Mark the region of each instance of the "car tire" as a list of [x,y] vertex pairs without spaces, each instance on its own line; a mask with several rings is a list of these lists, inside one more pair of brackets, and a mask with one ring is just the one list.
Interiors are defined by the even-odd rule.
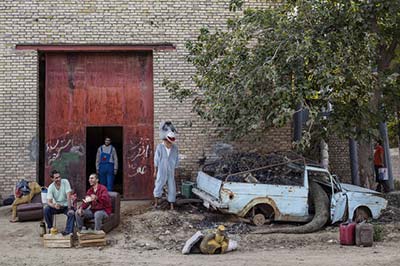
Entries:
[[358,208],[357,208],[354,214],[353,221],[357,223],[363,222],[364,221],[368,221],[371,217],[369,209],[365,207],[360,207]]

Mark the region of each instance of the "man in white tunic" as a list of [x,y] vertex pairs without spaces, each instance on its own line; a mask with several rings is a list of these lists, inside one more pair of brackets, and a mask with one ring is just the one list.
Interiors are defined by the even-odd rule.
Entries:
[[158,200],[162,195],[164,185],[167,184],[168,190],[167,200],[170,204],[170,209],[173,210],[174,208],[174,203],[176,200],[175,170],[178,166],[179,159],[178,158],[178,148],[176,144],[174,144],[175,140],[175,136],[174,132],[169,132],[163,142],[157,146],[154,159],[154,163],[155,169],[154,173],[155,181],[155,187],[153,193],[155,200],[154,207],[158,208]]

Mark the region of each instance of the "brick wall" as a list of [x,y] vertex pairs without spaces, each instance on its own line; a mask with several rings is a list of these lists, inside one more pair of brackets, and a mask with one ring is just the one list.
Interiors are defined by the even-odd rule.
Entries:
[[339,177],[341,182],[351,183],[351,173],[350,162],[349,147],[348,140],[343,140],[336,137],[331,137],[328,142],[329,156],[329,167],[331,172]]
[[391,161],[393,178],[400,181],[400,163],[399,148],[392,148],[391,150],[390,148]]
[[[211,134],[213,128],[201,121],[191,111],[190,100],[182,104],[169,99],[169,95],[161,85],[164,78],[171,78],[183,81],[183,86],[189,87],[194,85],[189,78],[194,68],[185,61],[186,52],[184,48],[185,41],[196,37],[201,27],[224,27],[227,18],[233,15],[228,10],[228,0],[175,0],[120,0],[98,1],[67,0],[63,1],[45,0],[36,1],[16,0],[1,0],[0,5],[0,132],[1,149],[0,158],[0,194],[10,194],[17,179],[21,178],[36,179],[38,160],[38,57],[36,51],[15,51],[16,44],[116,44],[171,43],[176,46],[176,51],[154,51],[154,112],[155,142],[158,142],[158,125],[161,120],[173,120],[179,131],[178,142],[182,156],[182,168],[193,172],[197,169],[199,157],[210,154],[213,144],[220,140]],[[291,138],[290,127],[279,130],[271,130],[261,142],[246,141],[252,145],[267,150],[284,147],[290,147]],[[269,5],[263,0],[248,0],[247,6],[263,7]]]

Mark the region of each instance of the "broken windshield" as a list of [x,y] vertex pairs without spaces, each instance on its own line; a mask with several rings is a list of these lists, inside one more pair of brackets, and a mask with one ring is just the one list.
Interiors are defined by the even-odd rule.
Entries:
[[[318,183],[328,187],[332,187],[332,184],[330,174],[326,172],[316,171],[308,170],[308,176],[309,180],[312,180]],[[340,190],[337,184],[333,180],[334,191],[335,193],[339,191]]]

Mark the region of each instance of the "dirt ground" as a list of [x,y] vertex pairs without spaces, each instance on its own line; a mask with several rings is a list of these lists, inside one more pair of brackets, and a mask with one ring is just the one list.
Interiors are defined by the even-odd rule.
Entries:
[[[241,265],[325,265],[374,265],[400,265],[400,210],[396,208],[389,208],[379,222],[382,229],[383,241],[377,242],[371,247],[341,246],[338,241],[339,235],[338,226],[329,226],[319,232],[305,235],[286,235],[282,234],[264,235],[248,234],[255,228],[239,221],[234,217],[208,212],[200,206],[190,205],[180,206],[174,212],[165,209],[153,210],[148,201],[122,201],[121,225],[107,235],[107,246],[100,248],[47,249],[43,247],[42,240],[39,236],[39,222],[9,223],[10,211],[10,206],[0,207],[0,265],[138,265],[228,265],[232,266]],[[235,251],[224,255],[182,255],[181,250],[186,240],[198,230],[205,232],[213,229],[220,224],[224,224],[227,228],[230,237],[238,241],[239,248]],[[57,225],[61,230],[66,222],[62,214],[57,219]],[[284,226],[282,225],[266,225],[270,226]]]

